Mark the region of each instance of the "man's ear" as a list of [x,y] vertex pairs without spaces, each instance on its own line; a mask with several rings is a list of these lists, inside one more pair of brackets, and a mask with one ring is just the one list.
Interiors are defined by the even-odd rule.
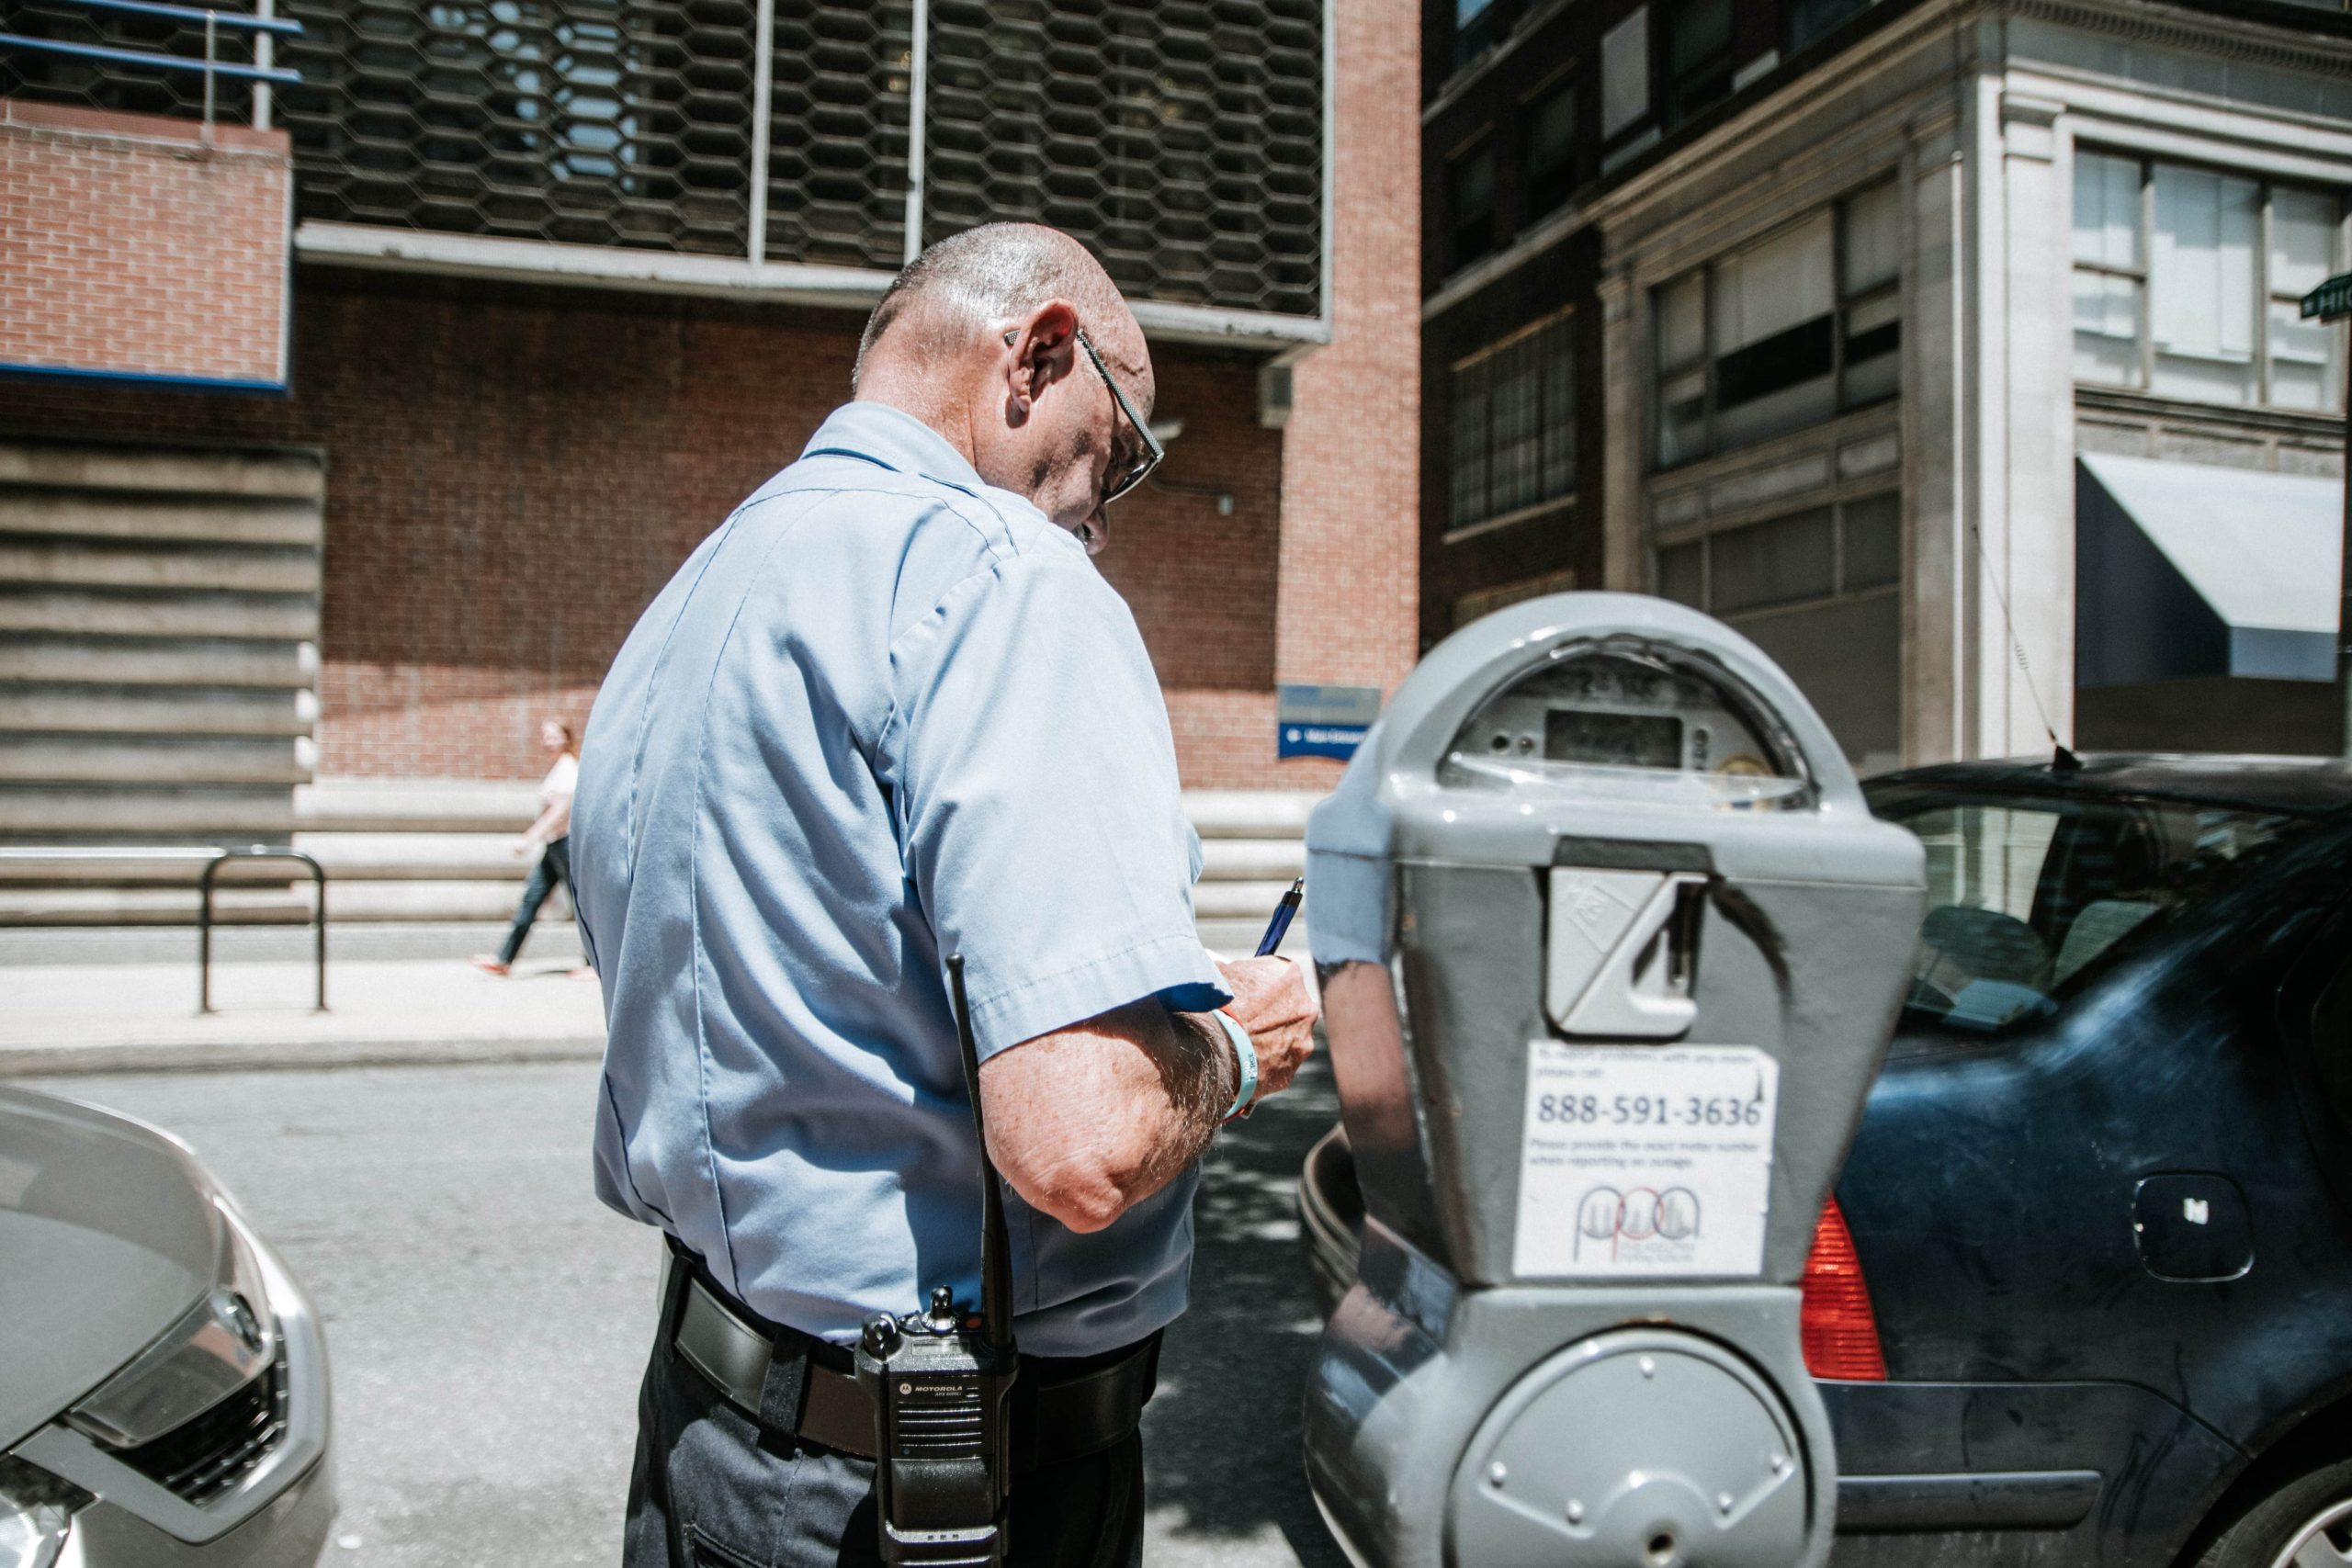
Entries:
[[1024,421],[1044,388],[1072,372],[1078,352],[1075,338],[1079,318],[1069,302],[1058,299],[1046,301],[1012,327],[1007,369],[1008,411],[1015,423]]

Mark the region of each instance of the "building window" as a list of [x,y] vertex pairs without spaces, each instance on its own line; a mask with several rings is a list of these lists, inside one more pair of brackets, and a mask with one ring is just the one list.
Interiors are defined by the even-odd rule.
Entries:
[[1899,389],[1900,310],[1899,278],[1904,232],[1899,185],[1888,181],[1666,285],[1653,295],[1657,370],[1657,464],[1668,467],[1818,423],[1837,412],[1892,397]]
[[1649,110],[1649,18],[1646,6],[1631,12],[1603,35],[1601,42],[1601,136],[1608,141],[1646,117]]
[[1496,161],[1491,141],[1453,159],[1448,165],[1447,197],[1449,207],[1447,269],[1457,269],[1487,254],[1496,243]]
[[1459,529],[1571,493],[1576,483],[1573,365],[1569,319],[1562,317],[1523,333],[1458,364],[1453,370],[1449,466],[1449,527]]
[[1495,33],[1494,0],[1455,0],[1453,33],[1453,64],[1458,70],[1467,65],[1493,43]]
[[1730,0],[1679,0],[1667,14],[1668,77],[1665,100],[1665,118],[1669,124],[1679,122],[1730,93],[1732,74],[1733,16]]
[[1796,52],[1868,7],[1871,0],[1794,0],[1790,11],[1789,23],[1791,53]]
[[1556,210],[1566,202],[1574,185],[1575,100],[1571,87],[1562,84],[1530,103],[1524,117],[1524,154],[1526,212],[1530,221]]
[[2133,388],[2180,400],[2331,413],[2340,412],[2341,378],[2333,328],[2300,320],[2299,299],[2333,272],[2341,251],[2342,203],[2337,195],[2196,167],[2077,150],[2073,224],[2075,372],[2077,382]]
[[1660,595],[1720,616],[1757,642],[1804,691],[1858,768],[1868,773],[1900,763],[1902,519],[1898,493],[1887,491],[1733,527],[1660,548],[1656,553],[1656,590]]
[[1467,593],[1455,599],[1452,612],[1452,626],[1455,630],[1499,609],[1549,594],[1571,592],[1577,586],[1577,573],[1572,570],[1564,570]]

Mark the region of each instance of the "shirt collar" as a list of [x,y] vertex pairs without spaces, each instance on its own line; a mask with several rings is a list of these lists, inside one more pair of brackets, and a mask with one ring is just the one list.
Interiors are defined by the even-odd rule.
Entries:
[[801,457],[832,454],[858,457],[899,472],[919,476],[976,493],[986,486],[969,461],[939,433],[904,411],[876,401],[853,401],[837,408],[816,431]]

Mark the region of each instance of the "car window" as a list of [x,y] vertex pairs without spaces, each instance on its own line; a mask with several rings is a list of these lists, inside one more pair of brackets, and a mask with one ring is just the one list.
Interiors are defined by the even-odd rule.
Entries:
[[2311,818],[2220,805],[2152,799],[2017,796],[1897,784],[1872,793],[1875,814],[1910,829],[1925,846],[1928,898],[1906,1011],[1961,1029],[1990,1034],[2047,1014],[2099,971],[2190,908],[2215,897],[2311,822]]

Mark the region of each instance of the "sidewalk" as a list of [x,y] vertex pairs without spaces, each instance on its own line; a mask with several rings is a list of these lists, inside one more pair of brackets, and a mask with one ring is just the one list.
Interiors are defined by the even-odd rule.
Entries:
[[[605,1037],[599,986],[566,977],[578,958],[568,930],[542,931],[509,979],[486,976],[455,954],[494,946],[495,929],[456,927],[330,930],[327,1013],[311,1011],[313,979],[304,931],[288,928],[231,933],[222,940],[268,956],[215,959],[212,1015],[199,1015],[192,932],[27,931],[0,935],[0,1079],[34,1075],[519,1061],[601,1055]],[[1204,944],[1222,953],[1248,953],[1257,941],[1258,921],[1204,920],[1199,927]],[[1283,951],[1296,957],[1307,950],[1304,925],[1295,928]],[[449,956],[414,956],[420,946]]]
[[459,959],[330,961],[327,1014],[311,1010],[314,976],[307,962],[225,962],[213,966],[213,1015],[197,1013],[198,976],[194,962],[23,965],[0,969],[0,1077],[45,1074],[504,1061],[598,1056],[605,1042],[599,987],[567,978],[568,956],[526,957],[511,979],[485,976]]

